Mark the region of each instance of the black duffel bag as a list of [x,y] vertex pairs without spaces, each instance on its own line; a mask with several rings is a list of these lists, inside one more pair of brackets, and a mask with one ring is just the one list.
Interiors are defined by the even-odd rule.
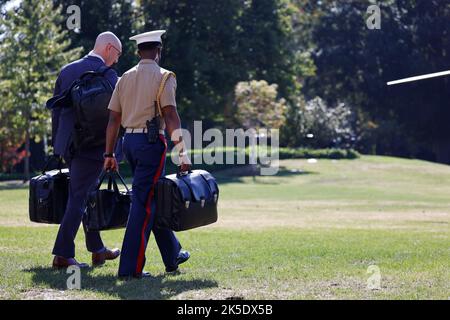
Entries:
[[[68,168],[62,169],[62,159],[52,155],[46,164],[41,174],[31,179],[29,187],[29,217],[32,222],[54,224],[60,224],[63,218],[67,204],[69,191],[70,174]],[[58,164],[57,169],[53,170],[47,171],[53,160],[58,159]]]
[[[99,231],[116,229],[126,227],[128,219],[131,202],[131,192],[123,179],[118,172],[104,171],[100,175],[98,184],[94,191],[89,193],[88,197],[86,213],[83,218],[87,231]],[[120,191],[116,181],[115,177],[116,175],[125,187],[126,191]],[[106,177],[108,180],[108,185],[107,189],[99,189]]]
[[216,222],[218,218],[217,207],[219,193],[219,189],[215,179],[211,174],[203,170],[193,170],[186,174],[181,173],[168,175],[158,180],[156,187],[156,201],[157,205],[156,214],[156,226],[159,228],[166,228],[175,231],[182,231],[207,225]]

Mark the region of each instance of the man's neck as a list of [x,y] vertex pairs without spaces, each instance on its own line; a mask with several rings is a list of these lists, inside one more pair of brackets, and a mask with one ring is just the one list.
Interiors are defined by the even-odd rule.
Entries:
[[99,54],[92,50],[93,51],[90,51],[88,55],[91,56],[92,56],[96,57],[100,59],[105,63],[105,61],[103,57]]
[[141,60],[154,60],[154,62],[156,57],[141,57]]

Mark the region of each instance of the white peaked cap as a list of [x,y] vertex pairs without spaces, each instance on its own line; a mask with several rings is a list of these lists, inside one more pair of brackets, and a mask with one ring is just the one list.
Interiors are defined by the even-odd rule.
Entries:
[[154,30],[156,31],[152,31],[143,33],[133,36],[128,39],[132,40],[136,40],[138,46],[140,43],[151,42],[158,42],[162,43],[161,36],[167,31],[165,30]]

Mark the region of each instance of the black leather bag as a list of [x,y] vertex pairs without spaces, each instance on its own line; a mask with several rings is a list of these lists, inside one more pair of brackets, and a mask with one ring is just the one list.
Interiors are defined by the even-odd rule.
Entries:
[[176,231],[182,231],[207,225],[216,222],[218,218],[217,206],[219,195],[219,189],[215,179],[211,174],[203,170],[194,170],[186,174],[172,174],[159,179],[156,186],[156,201],[157,205],[156,214],[156,226],[160,228],[167,228]]
[[44,168],[42,174],[32,178],[30,181],[29,190],[29,217],[32,222],[54,224],[60,224],[63,218],[67,204],[69,191],[70,174],[68,168],[62,169],[62,159],[59,158],[57,169],[48,171],[47,170],[55,157],[51,157]]
[[[89,193],[86,213],[83,218],[87,231],[99,231],[116,229],[126,227],[128,219],[131,202],[131,192],[128,188],[125,182],[118,172],[107,172],[103,171],[100,176],[98,185],[93,191]],[[120,191],[115,178],[117,176],[125,187],[126,191]],[[107,189],[99,189],[106,177],[108,180],[108,185]]]

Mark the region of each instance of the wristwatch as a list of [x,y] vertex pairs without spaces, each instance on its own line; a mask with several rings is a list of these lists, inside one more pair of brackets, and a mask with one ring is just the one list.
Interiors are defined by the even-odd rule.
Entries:
[[113,153],[104,153],[103,156],[104,159],[109,158],[114,158],[115,156],[115,154]]

